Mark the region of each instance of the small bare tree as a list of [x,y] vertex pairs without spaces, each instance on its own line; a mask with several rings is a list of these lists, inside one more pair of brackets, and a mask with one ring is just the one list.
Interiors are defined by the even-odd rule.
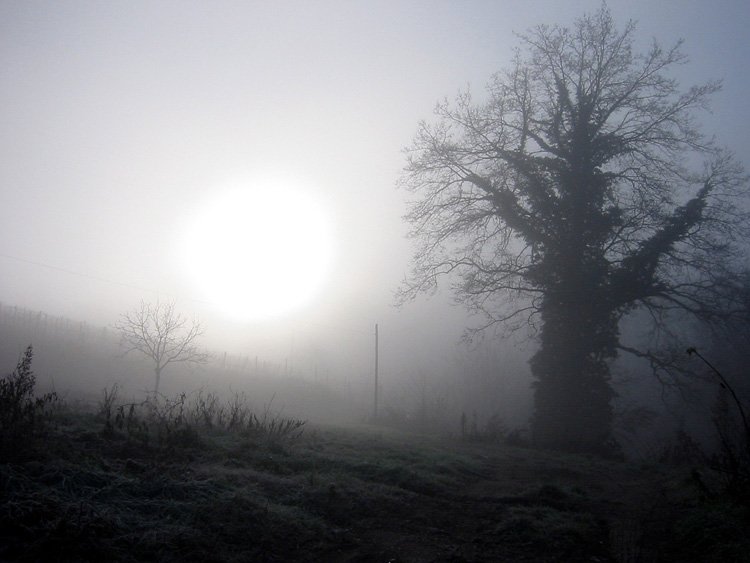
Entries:
[[207,362],[209,355],[199,350],[195,341],[204,333],[200,324],[197,320],[190,321],[175,311],[174,303],[163,304],[157,301],[154,305],[142,301],[137,309],[122,315],[115,327],[120,333],[123,345],[127,347],[126,354],[132,351],[137,351],[154,361],[155,377],[154,396],[158,395],[161,373],[171,363],[184,362],[203,364]]

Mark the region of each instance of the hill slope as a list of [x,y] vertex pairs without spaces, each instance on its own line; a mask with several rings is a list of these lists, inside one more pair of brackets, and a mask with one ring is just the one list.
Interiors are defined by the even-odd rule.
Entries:
[[120,420],[117,427],[92,414],[58,414],[56,426],[30,445],[27,451],[0,464],[0,560],[223,561],[622,561],[740,559],[750,546],[742,531],[747,513],[729,514],[725,505],[699,503],[682,472],[501,446],[440,442],[430,438],[398,434],[374,427],[309,429],[297,439],[184,425],[158,437],[147,426]]

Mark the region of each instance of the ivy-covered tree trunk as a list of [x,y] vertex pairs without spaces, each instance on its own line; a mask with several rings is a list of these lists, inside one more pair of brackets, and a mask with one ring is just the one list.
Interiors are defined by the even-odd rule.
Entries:
[[541,329],[539,350],[530,361],[534,383],[535,410],[532,421],[532,438],[536,445],[575,451],[610,453],[613,417],[611,402],[614,395],[610,382],[609,360],[615,358],[618,339],[617,301],[610,296],[610,266],[605,256],[606,239],[619,221],[618,215],[610,211],[605,204],[612,180],[601,170],[603,156],[611,150],[603,142],[597,155],[592,150],[592,141],[587,133],[588,122],[582,114],[570,123],[570,142],[563,158],[559,158],[552,175],[559,187],[556,207],[549,218],[554,221],[554,236],[544,240],[527,277],[545,291],[540,307]]
[[[542,447],[553,447],[573,451],[596,451],[605,454],[610,447],[612,420],[611,401],[614,395],[610,383],[609,360],[615,357],[618,338],[617,320],[608,291],[607,277],[609,273],[598,243],[602,236],[589,229],[580,237],[580,228],[561,235],[552,247],[541,256],[533,270],[534,282],[547,289],[540,308],[541,328],[538,351],[530,361],[534,383],[535,410],[532,421],[532,435],[534,443]],[[598,217],[593,209],[573,209],[561,223],[606,225],[606,218]],[[581,188],[573,185],[572,190]]]
[[608,352],[616,330],[607,319],[592,318],[591,307],[581,302],[567,302],[547,305],[542,314],[543,323],[539,350],[531,360],[534,389],[535,409],[532,421],[532,436],[534,444],[541,447],[612,454],[611,432],[613,420],[611,402],[614,394],[610,384],[609,360],[613,354]]

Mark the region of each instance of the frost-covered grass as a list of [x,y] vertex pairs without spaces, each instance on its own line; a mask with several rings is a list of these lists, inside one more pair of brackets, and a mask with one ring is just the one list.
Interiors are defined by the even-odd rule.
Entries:
[[[365,425],[346,428],[304,426],[304,434],[269,435],[253,425],[200,424],[183,404],[184,421],[177,419],[176,399],[162,404],[160,413],[136,412],[128,430],[129,406],[117,420],[117,402],[97,413],[57,412],[49,430],[20,458],[0,460],[0,560],[179,561],[624,561],[677,560],[689,555],[708,561],[749,553],[746,511],[716,499],[701,501],[690,482],[690,468],[646,467],[512,447],[439,440]],[[220,405],[208,409],[216,415]]]

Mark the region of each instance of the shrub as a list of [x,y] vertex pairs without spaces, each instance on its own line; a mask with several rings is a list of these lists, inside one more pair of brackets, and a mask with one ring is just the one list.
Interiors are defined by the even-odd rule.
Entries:
[[0,454],[3,458],[24,453],[34,440],[47,430],[51,408],[58,399],[57,394],[53,392],[45,394],[39,397],[35,397],[34,392],[36,381],[32,368],[33,348],[29,345],[13,372],[0,380]]
[[713,373],[719,385],[714,411],[713,422],[717,434],[719,450],[710,461],[710,467],[722,476],[724,494],[734,501],[742,504],[746,507],[750,506],[750,423],[746,414],[744,403],[726,377],[695,348],[687,348],[687,354],[697,356]]
[[730,498],[746,506],[750,506],[750,429],[742,411],[741,420],[731,411],[726,388],[720,388],[714,408],[713,421],[717,436],[719,449],[710,459],[710,467],[721,475],[723,492]]

